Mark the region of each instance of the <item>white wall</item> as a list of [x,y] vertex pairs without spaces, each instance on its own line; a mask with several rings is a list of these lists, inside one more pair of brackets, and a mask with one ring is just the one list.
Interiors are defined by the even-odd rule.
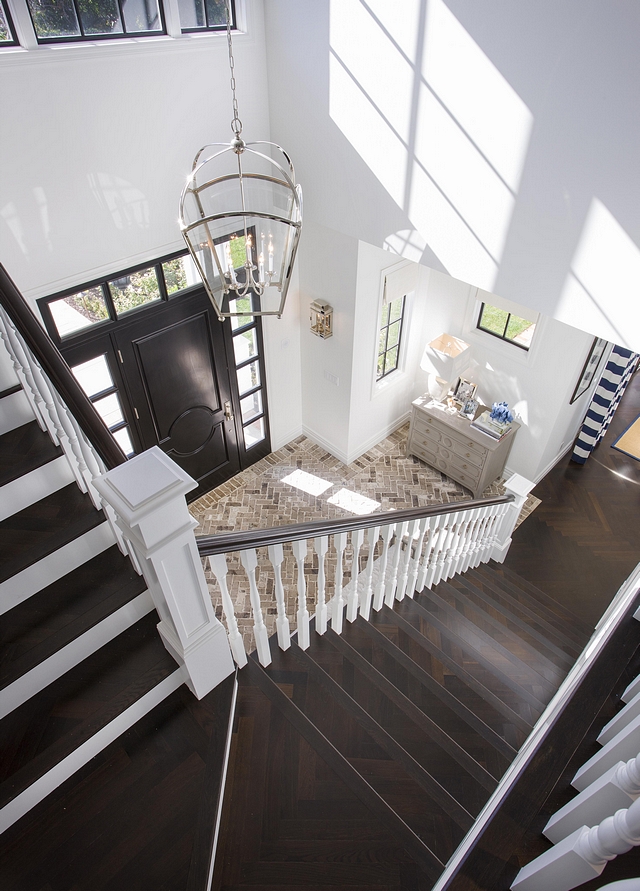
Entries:
[[640,350],[640,168],[636,161],[640,135],[640,55],[637,51],[640,23],[637,4],[615,0],[540,0],[537,4],[499,0],[407,0],[401,5],[368,0],[269,0],[265,3],[272,134],[292,155],[304,190],[306,219],[379,247],[409,237],[405,256],[585,330]]

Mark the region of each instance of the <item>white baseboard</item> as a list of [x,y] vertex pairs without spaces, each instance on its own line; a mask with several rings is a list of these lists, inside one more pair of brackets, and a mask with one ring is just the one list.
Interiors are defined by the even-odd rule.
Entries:
[[21,390],[4,397],[0,401],[0,436],[34,420],[34,413],[23,390]]
[[0,718],[4,717],[120,634],[152,610],[154,606],[149,592],[145,591],[29,671],[3,690],[0,708]]
[[271,439],[271,449],[273,452],[277,451],[303,434],[303,429],[300,425],[286,433],[280,436],[276,439]]
[[401,417],[391,422],[381,431],[372,436],[366,441],[362,443],[353,450],[350,450],[347,463],[349,464],[356,460],[363,454],[389,436],[407,422],[411,416],[411,409],[409,408]]
[[131,727],[141,718],[184,683],[184,668],[178,668],[172,674],[128,708],[45,774],[0,810],[0,833],[7,829],[89,761]]
[[0,521],[7,518],[75,481],[74,477],[66,457],[63,455],[4,485],[0,490]]
[[101,553],[115,543],[115,537],[109,525],[106,521],[51,554],[0,584],[0,615],[6,612],[74,569]]
[[326,439],[311,428],[303,424],[302,433],[304,435],[318,445],[323,447],[328,452],[346,465],[348,462],[348,456],[337,449],[333,444],[328,442]]
[[537,475],[534,481],[536,485],[572,450],[574,445],[573,439],[547,466],[544,470]]

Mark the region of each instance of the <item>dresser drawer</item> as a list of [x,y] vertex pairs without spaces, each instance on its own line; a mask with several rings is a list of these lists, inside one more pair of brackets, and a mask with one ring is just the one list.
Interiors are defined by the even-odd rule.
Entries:
[[478,466],[482,466],[486,455],[486,449],[458,431],[453,430],[444,423],[421,413],[416,412],[414,420],[414,437],[422,437],[453,451],[461,457],[467,459]]
[[440,456],[436,456],[433,462],[429,462],[433,466],[452,479],[471,489],[475,489],[478,477],[470,474],[466,471],[461,470],[458,466],[451,461],[447,460]]
[[435,466],[436,456],[435,451],[438,447],[431,448],[429,443],[417,441],[413,438],[408,445],[408,452],[416,456],[431,466]]

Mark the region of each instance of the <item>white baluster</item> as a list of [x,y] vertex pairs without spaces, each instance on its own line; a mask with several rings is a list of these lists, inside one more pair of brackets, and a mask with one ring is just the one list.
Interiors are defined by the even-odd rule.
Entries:
[[640,715],[640,692],[635,697],[628,702],[601,730],[597,738],[597,742],[604,746],[607,743],[630,723]]
[[88,485],[86,476],[88,472],[78,441],[76,430],[62,401],[52,385],[50,385],[51,397],[62,429],[59,433],[59,441],[64,451],[77,483],[82,492],[88,492]]
[[297,640],[298,646],[305,651],[309,646],[310,641],[309,630],[309,616],[306,599],[306,584],[304,563],[307,553],[307,539],[292,542],[293,553],[296,560],[297,568],[298,603],[297,620]]
[[475,552],[475,544],[479,535],[481,526],[480,522],[481,512],[481,508],[477,508],[471,511],[472,516],[467,533],[467,542],[460,572],[464,572],[468,570]]
[[568,891],[600,875],[608,861],[640,844],[640,798],[628,808],[618,810],[615,814],[604,819],[600,824],[590,828],[583,826],[520,870],[511,888],[520,891]]
[[239,667],[243,667],[247,662],[246,653],[235,615],[232,601],[229,593],[226,579],[227,573],[227,566],[226,555],[221,554],[208,557],[210,567],[217,580],[221,592],[222,602],[222,607],[227,626],[227,631],[231,649],[234,659]]
[[461,566],[468,541],[468,537],[469,529],[472,517],[472,511],[466,511],[460,515],[455,545],[455,551],[452,555],[450,576],[461,572]]
[[335,581],[335,591],[333,600],[332,629],[338,634],[342,634],[344,601],[343,596],[343,556],[347,541],[347,533],[339,533],[334,536],[334,544],[337,554],[337,559]]
[[259,661],[265,667],[271,663],[271,657],[268,639],[268,633],[264,622],[256,580],[257,556],[255,549],[246,549],[239,552],[241,562],[247,574],[250,587],[250,598],[254,621],[254,635]]
[[314,546],[318,559],[318,573],[317,584],[318,588],[315,621],[315,628],[317,633],[322,635],[327,631],[328,612],[325,597],[325,588],[326,584],[325,569],[325,559],[328,548],[328,535],[315,538]]
[[471,567],[475,568],[480,564],[482,555],[487,538],[491,518],[487,508],[483,508],[480,520],[480,526],[479,533],[474,543],[474,551],[471,557]]
[[286,615],[285,599],[281,573],[281,568],[283,561],[283,548],[282,544],[276,544],[268,547],[268,553],[274,572],[277,613],[276,623],[278,643],[282,650],[287,650],[290,646],[290,628],[289,621]]
[[638,739],[640,739],[640,715],[623,728],[598,751],[581,766],[571,781],[571,785],[581,792],[595,780],[620,761],[626,761],[636,755],[638,750]]
[[418,534],[415,539],[414,550],[414,558],[412,564],[412,568],[409,576],[406,595],[413,599],[417,586],[417,581],[419,572],[421,565],[422,550],[425,536],[429,525],[429,518],[425,517],[419,521],[418,530]]
[[14,368],[30,403],[35,417],[43,431],[47,431],[56,445],[58,441],[55,435],[55,429],[50,419],[48,418],[44,401],[35,384],[27,358],[21,344],[18,339],[16,330],[5,311],[0,309],[0,316],[3,322],[3,327],[2,335],[13,362]]
[[430,563],[426,575],[424,586],[430,589],[434,583],[434,580],[440,568],[440,564],[443,554],[443,550],[449,531],[449,515],[443,515],[438,517],[438,526],[437,535],[434,539],[433,549],[430,558]]
[[406,521],[396,526],[396,535],[393,558],[385,588],[385,604],[389,607],[393,607],[398,576],[398,571],[400,559],[402,551],[402,542],[407,530],[408,522]]
[[363,590],[360,599],[360,613],[363,618],[368,621],[370,617],[370,613],[372,597],[372,584],[374,564],[374,557],[375,547],[379,536],[380,526],[370,527],[367,532],[367,538],[369,551],[367,561]]
[[377,612],[382,608],[385,590],[385,579],[387,567],[389,544],[395,529],[395,524],[390,524],[386,526],[383,526],[381,532],[383,544],[382,550],[379,562],[379,571],[373,602],[373,609]]
[[409,566],[412,555],[413,541],[417,525],[417,520],[408,522],[406,546],[401,562],[400,576],[397,584],[396,597],[397,601],[402,601],[405,595],[408,582],[409,570]]
[[351,534],[351,540],[353,552],[353,556],[351,570],[351,587],[347,603],[347,621],[352,622],[356,620],[358,609],[359,553],[364,540],[364,529],[356,529]]
[[543,830],[544,835],[553,843],[557,843],[583,825],[593,826],[621,808],[629,807],[640,795],[640,754],[626,763],[621,761],[616,764],[601,777],[596,780],[552,816]]
[[429,518],[429,532],[424,550],[424,554],[422,559],[418,576],[415,587],[417,591],[422,591],[426,584],[426,580],[432,563],[435,552],[435,545],[439,536],[441,518],[436,516]]
[[453,547],[457,531],[457,526],[460,515],[458,512],[447,515],[447,532],[438,559],[436,572],[434,576],[433,584],[437,584],[448,577],[451,561]]

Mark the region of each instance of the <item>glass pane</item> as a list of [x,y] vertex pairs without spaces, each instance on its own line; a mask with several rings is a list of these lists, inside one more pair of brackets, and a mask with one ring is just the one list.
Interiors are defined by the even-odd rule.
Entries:
[[70,0],[27,0],[37,38],[48,38],[82,36],[73,4]]
[[[229,300],[229,312],[251,313],[251,301],[249,297]],[[232,331],[249,324],[253,321],[253,316],[249,314],[245,315],[240,315],[231,318]]]
[[172,294],[178,291],[197,284],[201,284],[201,279],[191,256],[187,255],[164,263],[162,265],[166,288],[168,294]]
[[240,364],[250,358],[258,354],[256,330],[253,328],[240,334],[234,336],[233,340],[235,359],[236,365]]
[[128,427],[123,427],[112,434],[124,453],[128,457],[134,453],[133,445],[131,439]]
[[154,266],[144,270],[109,281],[109,287],[118,316],[123,314],[137,307],[159,300],[161,296]]
[[122,5],[125,21],[125,29],[127,33],[155,31],[161,31],[162,27],[157,0],[123,0]]
[[509,321],[506,332],[505,337],[519,344],[528,348],[530,346],[533,333],[535,328],[535,324],[526,319],[511,315]]
[[108,310],[100,286],[79,292],[49,303],[49,307],[57,330],[60,336],[63,337],[109,318]]
[[377,368],[377,379],[379,379],[383,376],[384,372],[384,367],[385,353],[379,355],[378,359]]
[[404,297],[400,297],[392,302],[390,306],[389,320],[392,322],[400,318],[402,312]]
[[208,21],[208,27],[212,28],[221,26],[226,27],[226,0],[205,0],[206,4],[207,17]]
[[182,30],[200,28],[206,27],[206,24],[203,0],[179,0],[179,13],[181,28]]
[[125,421],[121,408],[119,398],[117,393],[113,393],[108,396],[94,402],[94,406],[108,427],[112,427]]
[[389,318],[389,314],[390,304],[385,304],[382,309],[381,322],[381,327],[387,326]]
[[241,408],[242,422],[246,423],[256,416],[262,414],[262,395],[260,390],[259,390],[241,400],[240,404]]
[[389,326],[388,333],[387,347],[389,348],[394,347],[398,344],[400,331],[400,326],[401,322],[398,320]]
[[106,359],[106,355],[100,355],[88,361],[74,366],[73,365],[72,370],[81,387],[89,397],[90,397],[114,387],[114,383]]
[[10,43],[14,41],[14,38],[11,31],[5,10],[0,3],[0,43]]
[[260,384],[260,379],[258,363],[257,360],[237,370],[237,377],[240,396],[241,395],[254,388]]
[[245,443],[245,447],[248,449],[265,438],[264,425],[264,418],[260,418],[251,424],[243,429]]
[[398,349],[399,348],[395,347],[389,350],[386,354],[385,373],[388,373],[393,370],[397,367],[398,357]]
[[116,0],[77,0],[77,4],[81,22],[85,35],[123,33],[122,22]]
[[379,337],[378,354],[384,353],[386,348],[386,344],[387,330],[388,330],[385,326],[380,332]]
[[508,316],[508,312],[488,304],[484,304],[480,318],[479,325],[483,328],[502,337],[504,333]]

